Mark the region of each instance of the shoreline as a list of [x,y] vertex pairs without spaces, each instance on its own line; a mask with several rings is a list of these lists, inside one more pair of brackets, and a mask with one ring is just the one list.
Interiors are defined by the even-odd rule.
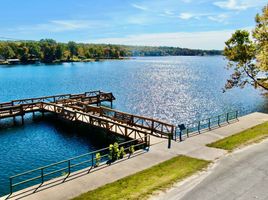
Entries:
[[119,58],[97,58],[83,59],[67,60],[56,60],[52,62],[47,63],[47,62],[38,61],[34,61],[24,62],[17,61],[13,63],[11,63],[8,61],[6,61],[0,62],[0,66],[3,65],[11,65],[9,66],[16,65],[21,65],[38,64],[58,64],[67,63],[84,62],[95,62],[115,60],[123,60],[132,59],[129,57],[123,57]]
[[[172,55],[168,55],[166,56],[137,56],[129,57],[111,58],[93,58],[83,59],[65,60],[56,60],[52,62],[48,62],[36,61],[23,62],[17,61],[13,63],[11,63],[8,61],[0,61],[0,66],[3,65],[7,65],[11,66],[16,65],[21,65],[38,64],[59,64],[68,63],[85,62],[83,63],[92,62],[110,61],[115,60],[126,60],[135,59],[139,57],[143,58],[146,57],[180,57],[178,56],[186,57],[184,56],[188,57],[188,55],[178,55],[174,56]],[[223,56],[221,55],[205,55],[207,56],[201,55],[193,55],[193,57],[206,57]],[[191,57],[190,55],[189,57]]]

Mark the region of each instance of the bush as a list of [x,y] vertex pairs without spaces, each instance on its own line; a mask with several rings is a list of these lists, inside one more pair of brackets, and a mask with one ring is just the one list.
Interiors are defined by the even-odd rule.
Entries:
[[98,167],[100,163],[101,157],[100,153],[96,153],[95,158],[96,162],[95,166]]
[[129,148],[129,154],[132,155],[135,151],[134,145],[131,145]]
[[109,149],[109,160],[112,162],[116,161],[119,157],[120,155],[119,147],[118,143],[115,142],[112,146],[112,144],[110,144]]
[[119,153],[119,159],[122,159],[125,155],[126,154],[124,148],[125,147],[121,147]]

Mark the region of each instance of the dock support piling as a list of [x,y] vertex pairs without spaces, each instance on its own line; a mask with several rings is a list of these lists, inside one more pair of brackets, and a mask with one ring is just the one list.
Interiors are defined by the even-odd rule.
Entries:
[[21,118],[22,125],[24,125],[24,115],[22,115]]

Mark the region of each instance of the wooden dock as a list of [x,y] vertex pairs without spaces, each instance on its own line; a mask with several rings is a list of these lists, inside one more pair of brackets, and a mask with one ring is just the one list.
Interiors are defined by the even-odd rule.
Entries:
[[13,117],[14,122],[17,116],[21,116],[22,124],[24,123],[24,115],[27,113],[41,112],[43,114],[46,112],[54,113],[60,117],[70,121],[75,121],[85,123],[93,126],[102,128],[108,131],[134,139],[143,138],[151,138],[145,136],[151,135],[156,137],[169,139],[169,148],[171,139],[174,137],[176,126],[155,119],[131,114],[100,106],[102,102],[110,102],[112,108],[112,104],[115,99],[112,93],[108,93],[100,91],[92,91],[79,94],[67,94],[34,98],[15,100],[4,103],[0,103],[0,119],[9,118]]

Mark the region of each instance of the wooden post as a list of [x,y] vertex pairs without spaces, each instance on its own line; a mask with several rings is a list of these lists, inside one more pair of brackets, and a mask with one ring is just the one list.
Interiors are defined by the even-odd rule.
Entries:
[[22,125],[24,125],[24,115],[21,115]]
[[127,138],[127,130],[128,130],[126,126],[125,128],[125,135]]
[[[154,121],[152,121],[151,132],[152,135],[154,131]],[[162,136],[162,135],[161,134],[161,136]]]

